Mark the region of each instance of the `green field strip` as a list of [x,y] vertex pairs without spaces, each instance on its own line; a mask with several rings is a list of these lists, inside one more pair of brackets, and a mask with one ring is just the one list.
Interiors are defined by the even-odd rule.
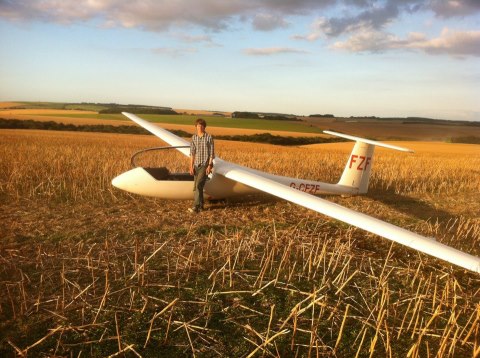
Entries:
[[[265,130],[294,132],[307,133],[322,133],[321,129],[298,122],[272,120],[229,118],[203,116],[181,115],[163,115],[142,114],[138,115],[151,122],[168,124],[187,125],[193,125],[196,118],[205,118],[209,126],[214,127]],[[129,120],[121,114],[73,114],[34,114],[39,116],[54,117],[83,118],[88,118],[102,120]]]

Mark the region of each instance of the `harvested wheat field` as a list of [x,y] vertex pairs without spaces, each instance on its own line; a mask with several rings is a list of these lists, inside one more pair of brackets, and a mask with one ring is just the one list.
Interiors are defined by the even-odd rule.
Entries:
[[0,109],[4,109],[17,106],[22,104],[18,102],[0,102]]
[[[152,136],[19,130],[0,130],[0,239],[0,356],[94,356],[286,357],[478,357],[480,353],[480,276],[411,250],[300,207],[266,196],[210,203],[207,211],[193,216],[185,211],[191,203],[138,197],[114,189],[110,179],[129,168],[130,155],[140,148],[162,145]],[[333,201],[419,233],[480,257],[480,157],[461,145],[407,143],[418,152],[411,154],[380,150],[376,153],[369,194],[361,197],[328,197]],[[331,182],[338,180],[353,144],[325,145],[312,148],[299,148],[217,141],[217,153],[221,158],[270,172]],[[144,159],[186,167],[186,159],[150,157]]]
[[[0,117],[8,119],[31,120],[47,122],[48,121],[53,121],[66,124],[83,125],[132,125],[132,122],[128,120],[99,120],[97,117],[98,112],[91,111],[75,110],[45,109],[6,109],[4,110],[0,110]],[[76,114],[86,115],[87,117],[70,117]],[[87,116],[91,115],[91,117]]]

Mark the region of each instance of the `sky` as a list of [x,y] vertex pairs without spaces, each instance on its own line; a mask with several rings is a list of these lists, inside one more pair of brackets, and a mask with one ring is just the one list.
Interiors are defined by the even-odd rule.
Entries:
[[272,112],[302,115],[317,114],[333,114],[337,116],[426,117],[459,120],[480,121],[480,0],[162,0],[0,0],[0,101],[36,101],[140,104],[189,109]]

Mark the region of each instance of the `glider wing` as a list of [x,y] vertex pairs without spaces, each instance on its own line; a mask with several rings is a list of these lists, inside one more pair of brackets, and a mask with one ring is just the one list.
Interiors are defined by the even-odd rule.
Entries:
[[[122,112],[122,114],[141,126],[167,143],[174,147],[190,146],[190,142],[164,129],[159,127],[152,123],[142,119],[135,115],[127,112]],[[175,148],[188,157],[190,154],[190,148]]]
[[469,270],[480,273],[480,258],[463,252],[438,242],[433,238],[427,238],[383,221],[347,208],[301,191],[295,189],[279,183],[275,181],[261,176],[251,171],[245,167],[222,161],[216,165],[216,173],[249,186],[286,200],[357,227],[380,236],[441,259]]

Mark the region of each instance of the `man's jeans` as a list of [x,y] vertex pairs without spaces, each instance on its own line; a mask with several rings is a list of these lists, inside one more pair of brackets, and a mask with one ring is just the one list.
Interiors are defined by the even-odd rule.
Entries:
[[194,207],[197,208],[203,209],[204,202],[203,191],[206,182],[207,176],[206,171],[207,165],[200,165],[194,167],[194,189],[193,187],[194,195]]

